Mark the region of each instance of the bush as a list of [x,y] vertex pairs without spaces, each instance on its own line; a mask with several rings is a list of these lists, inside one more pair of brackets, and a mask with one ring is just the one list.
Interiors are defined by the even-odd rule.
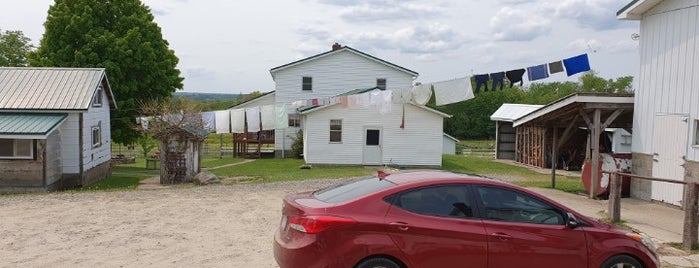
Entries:
[[303,134],[301,129],[297,133],[293,143],[291,146],[292,154],[298,158],[302,158],[303,154],[303,148],[304,150],[303,143]]

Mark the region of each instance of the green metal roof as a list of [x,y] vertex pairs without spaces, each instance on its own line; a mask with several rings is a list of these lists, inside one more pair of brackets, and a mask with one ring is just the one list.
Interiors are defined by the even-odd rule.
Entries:
[[58,113],[53,114],[39,113],[0,113],[0,135],[37,135],[46,136],[65,120],[68,114]]

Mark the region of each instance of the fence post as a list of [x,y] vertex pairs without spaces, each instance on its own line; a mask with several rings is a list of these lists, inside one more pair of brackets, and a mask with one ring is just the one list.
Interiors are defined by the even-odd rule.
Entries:
[[691,250],[697,247],[698,241],[698,220],[697,215],[699,211],[699,207],[698,203],[699,199],[699,188],[696,182],[688,182],[685,186],[685,203],[684,201],[685,210],[683,232],[683,246],[685,250]]
[[613,176],[610,181],[610,185],[608,205],[608,216],[612,222],[620,222],[621,192],[621,177],[618,173],[614,172],[609,174]]

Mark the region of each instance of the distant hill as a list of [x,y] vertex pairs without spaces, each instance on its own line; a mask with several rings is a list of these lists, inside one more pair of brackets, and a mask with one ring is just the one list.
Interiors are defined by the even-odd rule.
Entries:
[[212,93],[208,93],[186,92],[181,92],[179,91],[174,93],[174,97],[185,97],[188,99],[200,101],[220,101],[233,100],[241,98],[245,96],[245,94],[234,94]]

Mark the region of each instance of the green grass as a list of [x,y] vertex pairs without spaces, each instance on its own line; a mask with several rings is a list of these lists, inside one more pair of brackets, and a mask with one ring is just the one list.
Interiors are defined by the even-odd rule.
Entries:
[[[300,159],[258,159],[253,162],[210,170],[219,177],[247,177],[254,181],[266,182],[327,178],[340,178],[355,177],[375,174],[380,167],[346,166],[314,166],[308,170],[299,168],[305,163]],[[542,174],[520,166],[515,166],[495,161],[490,157],[450,155],[444,155],[442,169],[454,172],[476,175],[487,175],[493,177],[507,179],[520,186],[550,188],[551,184],[551,174]],[[135,164],[119,165],[113,167],[112,175],[98,183],[82,189],[87,191],[104,190],[122,190],[135,189],[141,180],[159,175],[159,170],[145,170],[145,160],[138,158]],[[556,189],[568,192],[576,192],[585,191],[580,178],[556,175]],[[243,161],[243,159],[227,156],[221,159],[217,157],[206,157],[202,159],[202,167],[209,168]],[[489,141],[476,141],[468,144],[487,144]]]
[[342,178],[363,176],[376,173],[376,168],[367,168],[360,166],[313,166],[309,169],[300,169],[300,166],[304,165],[304,161],[300,159],[278,159],[258,159],[254,162],[217,169],[211,171],[218,176],[227,177],[241,176],[257,178],[264,182],[282,181],[326,178]]
[[135,163],[131,164],[114,165],[111,175],[105,179],[100,181],[95,184],[79,189],[81,191],[102,191],[135,189],[137,187],[141,180],[159,175],[160,170],[153,170],[145,169],[145,159],[141,158],[137,158]]
[[[500,175],[510,177],[522,178],[513,182],[518,185],[526,187],[530,187],[551,188],[551,175],[536,172],[524,167],[516,166],[498,162],[490,158],[472,156],[444,155],[443,158],[442,169],[450,171],[475,175],[484,175],[495,176]],[[556,189],[576,193],[585,190],[580,177],[573,177],[558,175],[556,177]]]
[[477,149],[494,149],[495,144],[495,140],[463,140],[458,142],[458,145],[466,148]]

